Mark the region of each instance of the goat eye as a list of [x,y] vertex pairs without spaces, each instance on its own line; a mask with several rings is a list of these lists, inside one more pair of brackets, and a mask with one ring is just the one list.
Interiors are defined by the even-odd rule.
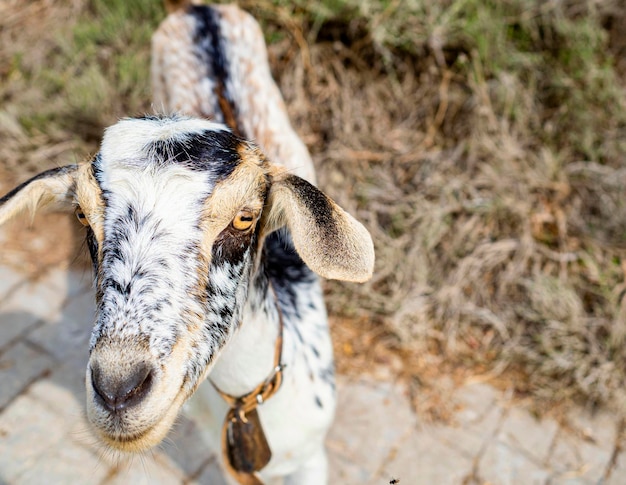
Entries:
[[89,223],[83,211],[79,208],[78,207],[75,211],[76,216],[80,223],[85,226],[89,226]]
[[254,214],[250,211],[242,210],[236,216],[232,222],[232,227],[239,231],[244,231],[248,229],[253,225],[255,218]]

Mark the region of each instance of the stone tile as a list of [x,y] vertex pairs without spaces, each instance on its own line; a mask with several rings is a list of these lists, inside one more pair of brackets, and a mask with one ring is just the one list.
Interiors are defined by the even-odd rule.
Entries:
[[56,415],[54,426],[61,426],[70,437],[84,433],[88,426],[85,419],[84,404],[84,398],[79,399],[69,390],[55,382],[52,376],[35,382],[28,390],[28,395],[39,402]]
[[65,297],[67,275],[59,270],[53,270],[37,282],[21,285],[6,298],[0,302],[0,349],[38,325],[41,322],[52,322],[59,318]]
[[22,395],[10,404],[0,415],[0,482],[15,483],[19,476],[36,467],[42,457],[53,452],[63,441],[66,431],[63,426],[57,425],[57,416],[43,404],[32,397],[27,395]]
[[[66,273],[57,269],[52,270],[36,282],[25,281],[23,275],[5,267],[0,267],[0,352],[9,344],[41,324],[45,321],[51,321],[57,318],[65,298],[66,278]],[[13,291],[3,292],[3,288],[13,288]]]
[[73,278],[67,270],[57,267],[50,267],[45,270],[45,274],[39,279],[35,280],[33,284],[42,286],[51,291],[64,297],[68,294],[68,288],[70,287],[70,283]]
[[13,399],[18,395],[31,383],[43,374],[44,372],[53,368],[54,364],[53,360],[48,356],[20,342],[10,347],[7,351],[0,355],[0,411]]
[[623,485],[626,481],[626,453],[623,449],[618,456],[614,464],[610,471],[610,473],[603,485]]
[[190,485],[194,484],[203,485],[227,485],[228,483],[224,477],[221,469],[217,462],[217,460],[213,460],[206,465],[202,470],[201,474],[195,479],[189,482]]
[[25,276],[17,271],[11,268],[4,266],[0,267],[0,302],[2,302],[11,291],[21,284],[25,283]]
[[59,360],[63,360],[76,353],[84,354],[88,353],[89,342],[95,319],[95,303],[92,295],[88,292],[71,298],[63,309],[57,320],[43,325],[29,333],[28,340],[37,344]]
[[37,460],[34,464],[16,478],[14,482],[15,485],[39,485],[43,483],[56,484],[90,485],[102,482],[109,474],[109,468],[88,451],[68,440],[64,441]]
[[33,329],[41,325],[42,323],[41,319],[35,315],[25,312],[10,312],[6,313],[0,313],[0,354],[14,343]]
[[68,284],[68,273],[58,269],[53,269],[36,281],[30,281],[26,284],[19,286],[16,291],[12,292],[7,299],[2,301],[0,305],[0,312],[15,311],[15,310],[28,311],[42,319],[51,320],[57,315],[65,300]]
[[498,432],[497,439],[508,445],[511,448],[519,450],[538,463],[543,463],[547,460],[550,449],[559,428],[557,422],[551,419],[538,419],[523,408],[511,408],[508,412]]
[[197,423],[183,415],[179,417],[175,425],[160,448],[176,465],[180,469],[187,475],[195,475],[206,463],[211,461],[213,454],[207,444],[203,439]]
[[455,421],[464,426],[481,423],[485,417],[496,405],[498,401],[502,399],[502,393],[487,384],[476,382],[471,382],[462,386],[454,392],[453,397],[454,401],[462,407],[455,415]]
[[[612,457],[618,430],[618,417],[606,411],[602,411],[592,414],[580,408],[575,408],[567,414],[568,427],[560,431],[552,454],[549,463],[555,473],[555,478],[562,481],[572,478],[581,481],[592,483],[598,483],[603,479]],[[626,483],[626,476],[624,474],[622,483]]]
[[578,438],[567,433],[562,433],[558,437],[552,453],[548,463],[552,469],[555,480],[575,479],[582,483],[599,483],[603,477],[612,456],[612,450],[603,449]]
[[335,451],[332,446],[328,446],[329,474],[329,484],[366,484],[372,477],[374,473],[367,467],[362,464],[357,463],[346,457],[340,452]]
[[377,473],[376,477],[368,482],[372,485],[387,483],[393,478],[398,479],[403,483],[415,485],[455,485],[463,483],[464,478],[470,476],[473,468],[473,460],[439,441],[436,437],[426,431],[420,431],[409,436],[407,440],[398,444],[389,457],[383,464],[382,469]]
[[[436,437],[440,441],[451,448],[459,452],[464,456],[474,459],[493,437],[496,432],[505,413],[505,409],[497,405],[493,405],[489,410],[480,412],[474,411],[470,408],[466,408],[462,410],[463,416],[454,415],[451,422],[447,424],[430,424],[424,425],[425,431]],[[465,419],[471,415],[471,419]]]
[[55,384],[71,392],[79,402],[83,403],[85,399],[85,375],[89,356],[88,349],[84,349],[81,353],[77,352],[66,359],[60,366],[56,367],[50,377]]
[[[86,359],[80,358],[75,358],[64,363],[53,371],[50,376],[35,383],[29,387],[28,394],[51,410],[57,417],[55,425],[62,426],[66,431],[67,439],[81,446],[97,457],[103,457],[103,461],[112,466],[116,463],[116,459],[105,447],[92,430],[86,418],[85,406],[85,373]],[[77,368],[75,361],[85,364]]]
[[552,475],[549,467],[545,466],[559,428],[556,421],[549,419],[539,420],[530,413],[523,407],[512,407],[508,409],[504,418],[496,433],[489,443],[480,459],[478,470],[479,477],[488,482],[502,484],[539,484],[548,483]]
[[65,293],[68,300],[80,295],[91,294],[93,299],[94,292],[93,283],[93,272],[89,269],[82,269],[80,270],[70,270],[65,272],[66,278],[67,279],[66,284]]
[[577,434],[586,441],[607,450],[612,450],[616,439],[619,420],[615,415],[607,411],[601,411],[592,413],[580,408],[575,408],[567,413],[567,419],[570,425]]
[[542,467],[532,460],[525,454],[503,442],[498,440],[493,440],[487,447],[479,462],[478,469],[478,475],[482,483],[489,483],[501,485],[541,485],[549,483],[550,478],[550,474],[548,470]]
[[338,389],[339,399],[335,423],[331,428],[327,442],[330,452],[337,454],[342,461],[350,462],[361,467],[367,476],[373,476],[396,445],[415,429],[416,419],[412,412],[402,386],[365,380],[351,382],[340,379]]
[[479,383],[469,383],[456,390],[452,397],[455,404],[459,406],[459,410],[452,415],[451,422],[445,425],[439,424],[424,425],[426,431],[432,434],[449,447],[472,459],[477,456],[496,432],[506,411],[499,401],[503,400],[502,393],[487,384]]
[[173,465],[169,459],[159,451],[149,451],[142,454],[134,455],[115,464],[115,469],[102,484],[111,485],[169,485],[183,483],[185,477],[183,473]]
[[[27,393],[20,397],[0,416],[0,424],[5,416],[10,417],[13,412],[13,404],[29,416],[34,428],[18,429],[13,432],[14,441],[27,440],[21,445],[12,446],[11,451],[16,462],[26,461],[29,468],[15,476],[11,483],[22,484],[40,484],[42,477],[46,477],[47,483],[100,483],[109,473],[109,466],[98,458],[98,448],[94,446],[95,438],[89,433],[82,406],[71,392],[53,382],[50,377],[36,382],[30,386]],[[33,449],[28,449],[28,442],[33,443]],[[24,415],[18,415],[20,419],[24,419]],[[45,447],[38,447],[43,442]]]

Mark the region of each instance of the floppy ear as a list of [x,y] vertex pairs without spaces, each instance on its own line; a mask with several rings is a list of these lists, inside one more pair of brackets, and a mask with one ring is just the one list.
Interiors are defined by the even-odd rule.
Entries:
[[75,176],[78,165],[69,165],[42,172],[19,186],[0,199],[0,226],[27,209],[32,217],[38,209],[49,206],[62,210],[71,210],[75,183]]
[[286,225],[289,229],[295,246],[298,253],[311,270],[326,278],[358,282],[364,282],[371,278],[375,259],[372,239],[365,227],[357,221],[317,188],[298,176],[281,174],[273,179],[268,199],[269,213],[266,217],[266,230],[270,232]]

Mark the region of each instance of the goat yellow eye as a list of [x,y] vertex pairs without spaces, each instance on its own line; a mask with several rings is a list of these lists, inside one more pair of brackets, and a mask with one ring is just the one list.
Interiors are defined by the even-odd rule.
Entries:
[[239,212],[233,220],[232,225],[236,230],[243,231],[249,229],[253,225],[255,218],[253,212],[243,210]]
[[85,215],[81,209],[79,208],[78,207],[75,211],[76,216],[80,223],[85,226],[89,226],[89,223]]

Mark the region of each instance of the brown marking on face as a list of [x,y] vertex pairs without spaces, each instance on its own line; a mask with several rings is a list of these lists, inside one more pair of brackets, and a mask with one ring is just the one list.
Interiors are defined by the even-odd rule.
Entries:
[[206,201],[202,223],[204,237],[201,247],[201,253],[206,265],[210,266],[212,250],[214,244],[218,237],[231,223],[239,211],[244,209],[254,214],[255,222],[252,226],[253,229],[262,211],[268,186],[265,170],[265,161],[258,149],[246,144],[241,144],[238,149],[242,161],[227,178],[217,183],[211,195]]
[[76,175],[76,200],[86,217],[100,247],[104,239],[104,219],[105,205],[101,189],[94,176],[92,166],[89,162],[80,166]]
[[[237,148],[241,161],[238,166],[227,178],[216,185],[211,196],[205,201],[201,226],[203,233],[203,239],[200,246],[196,276],[196,282],[192,288],[191,292],[194,297],[199,300],[206,294],[206,287],[209,271],[211,265],[214,245],[220,242],[226,242],[227,238],[236,238],[249,235],[254,229],[262,211],[268,186],[265,171],[267,164],[264,156],[259,149],[249,143],[241,143]],[[249,210],[255,218],[250,230],[241,233],[231,227],[232,221],[241,209]]]

